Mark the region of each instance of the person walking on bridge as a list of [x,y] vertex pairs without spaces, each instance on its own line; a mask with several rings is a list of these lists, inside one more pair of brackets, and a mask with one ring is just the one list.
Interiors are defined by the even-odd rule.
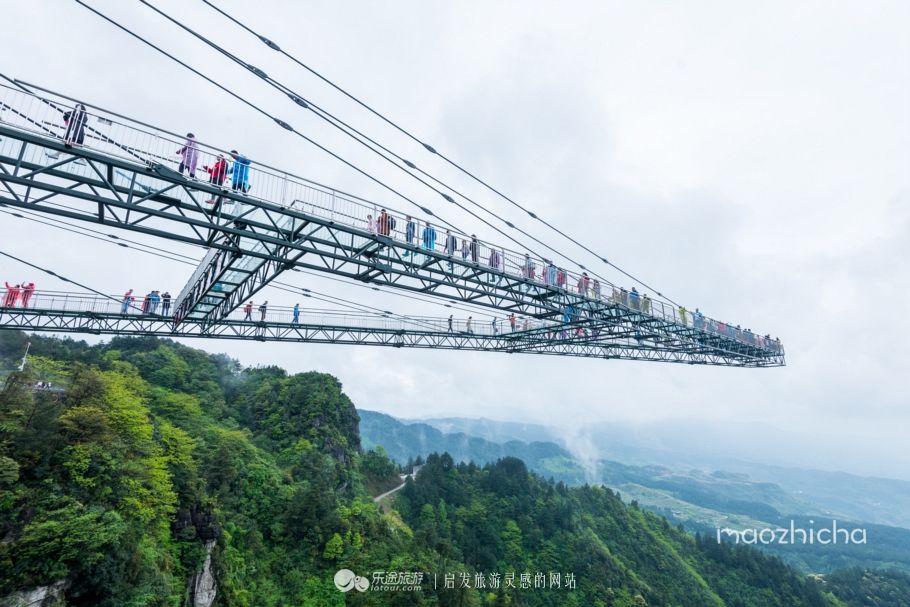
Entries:
[[390,236],[391,228],[390,221],[390,217],[385,209],[381,209],[380,214],[378,220],[378,234],[386,237]]
[[636,287],[633,286],[632,290],[629,294],[630,305],[633,309],[638,310],[640,309],[640,297]]
[[211,168],[204,164],[203,168],[209,175],[209,183],[214,185],[221,186],[225,179],[228,172],[227,162],[223,154],[218,154],[215,164]]
[[156,315],[157,307],[161,300],[158,290],[153,290],[150,295],[149,315]]
[[23,285],[21,293],[22,307],[27,308],[30,300],[35,290],[35,283],[31,282]]
[[[417,230],[417,224],[409,214],[406,217],[405,240],[408,245],[413,245],[416,238]],[[406,250],[403,254],[403,256],[407,257],[411,255],[410,251]]]
[[178,168],[178,172],[182,174],[186,171],[191,179],[195,179],[195,174],[198,158],[198,147],[196,143],[194,135],[188,132],[186,139],[182,148],[176,152],[182,159]]
[[88,120],[88,116],[85,106],[81,103],[77,103],[73,110],[65,112],[63,117],[66,128],[64,139],[65,147],[70,148],[74,146],[81,146],[84,144],[85,132],[85,127]]
[[267,311],[268,301],[264,301],[259,307],[260,317],[260,321],[263,322],[266,320],[266,315]]
[[292,323],[294,324],[298,324],[299,322],[300,308],[299,303],[295,303],[295,304],[292,311]]
[[422,233],[422,247],[428,251],[432,251],[435,249],[436,235],[435,229],[428,220]]
[[165,293],[161,295],[162,307],[162,316],[168,316],[169,314],[171,303],[172,298],[171,294],[166,290]]
[[517,319],[515,314],[516,313],[512,312],[509,317],[510,326],[512,332],[515,332],[516,328]]
[[15,307],[20,295],[20,285],[11,286],[8,282],[4,282],[5,286],[7,290],[7,293],[4,302],[4,307]]
[[253,302],[251,299],[244,307],[244,320],[251,320],[251,315],[253,308]]
[[469,316],[466,322],[466,332],[469,334],[473,334],[472,323],[472,318],[473,317]]
[[134,289],[129,289],[124,295],[121,301],[121,314],[127,314],[130,306],[135,299],[132,294]]
[[230,154],[235,161],[228,172],[232,175],[232,190],[246,194],[250,188],[249,180],[250,166],[250,160],[235,150],[231,150]]
[[453,271],[454,265],[451,259],[455,254],[458,242],[458,239],[453,235],[452,235],[450,230],[447,229],[445,239],[445,251],[446,255],[450,258],[448,265],[449,271]]
[[453,332],[453,315],[449,315],[451,316],[448,319],[448,332]]

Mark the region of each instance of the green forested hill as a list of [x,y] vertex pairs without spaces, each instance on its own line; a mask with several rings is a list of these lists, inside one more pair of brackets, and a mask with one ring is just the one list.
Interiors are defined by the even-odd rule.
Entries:
[[[820,606],[841,604],[808,579],[774,559],[753,551],[698,541],[599,487],[569,488],[531,475],[520,460],[508,457],[488,466],[456,465],[448,455],[433,455],[387,510],[378,509],[369,492],[395,482],[398,469],[381,452],[361,451],[357,412],[334,377],[318,373],[289,374],[274,367],[243,369],[229,359],[157,339],[115,339],[101,346],[35,337],[25,371],[13,371],[26,345],[23,333],[0,331],[0,365],[9,372],[0,391],[0,602],[21,592],[53,586],[62,606],[187,606],[210,579],[217,585],[215,605],[265,606],[416,605],[534,605],[621,606],[639,605]],[[424,572],[423,590],[339,592],[332,578],[343,567],[371,579],[374,571]],[[503,588],[477,588],[477,574],[509,573],[573,573],[576,589]],[[445,574],[473,576],[473,583],[444,588]]]

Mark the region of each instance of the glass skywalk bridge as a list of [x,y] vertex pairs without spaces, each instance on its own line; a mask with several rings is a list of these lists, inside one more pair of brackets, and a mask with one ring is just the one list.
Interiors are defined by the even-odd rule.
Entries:
[[[208,248],[207,254],[176,300],[170,319],[108,319],[106,326],[129,331],[138,324],[177,331],[188,322],[200,336],[211,336],[225,326],[241,338],[255,338],[257,327],[262,337],[279,339],[279,328],[233,325],[233,314],[246,299],[288,268],[299,268],[479,306],[521,316],[536,324],[523,335],[538,342],[511,342],[509,351],[579,352],[585,356],[613,357],[605,344],[613,340],[633,340],[623,346],[635,352],[674,353],[668,358],[689,357],[685,362],[777,367],[785,362],[780,342],[624,289],[557,266],[554,262],[488,243],[442,225],[427,208],[409,239],[408,215],[255,162],[250,170],[250,192],[234,191],[230,184],[191,179],[177,172],[174,151],[183,146],[183,137],[88,105],[84,146],[65,147],[62,114],[73,110],[74,102],[50,94],[38,95],[0,85],[0,203],[77,220],[93,222]],[[213,165],[221,150],[200,143],[198,166]]]

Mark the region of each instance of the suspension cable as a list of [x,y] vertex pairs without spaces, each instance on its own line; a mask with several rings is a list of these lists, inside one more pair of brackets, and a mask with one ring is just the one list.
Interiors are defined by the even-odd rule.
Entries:
[[[612,282],[545,242],[532,235],[460,191],[421,169],[412,162],[401,156],[279,81],[272,78],[262,70],[254,66],[145,0],[140,2],[232,61],[263,79],[268,84],[301,106],[399,169],[496,232],[527,251],[545,259],[540,253],[534,250],[485,219],[456,201],[452,197],[413,173],[408,168],[412,169],[455,194],[513,229],[559,256],[576,265],[584,271],[590,271],[592,275],[613,287]],[[402,166],[389,157],[393,157],[408,167]]]
[[[200,0],[205,4],[230,21],[258,39],[268,47],[284,56],[357,104],[379,119],[421,146],[428,152],[439,157],[446,163],[536,220],[566,239],[638,284],[655,292],[658,296],[675,305],[680,305],[672,299],[612,262],[607,257],[598,253],[544,219],[534,212],[516,201],[415,135],[378,111],[287,51],[283,50],[277,43],[257,32],[209,0]],[[578,264],[584,270],[584,265]]]

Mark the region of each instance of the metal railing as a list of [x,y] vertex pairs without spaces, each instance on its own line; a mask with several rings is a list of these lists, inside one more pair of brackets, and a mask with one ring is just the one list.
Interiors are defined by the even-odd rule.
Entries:
[[[134,163],[163,164],[182,172],[187,178],[202,181],[244,196],[350,226],[362,230],[366,236],[386,237],[411,246],[413,255],[421,255],[423,251],[454,258],[490,269],[494,281],[501,280],[497,273],[575,294],[703,333],[729,339],[776,354],[783,352],[780,341],[680,308],[658,299],[590,278],[586,273],[570,272],[551,261],[482,241],[462,232],[442,228],[431,221],[391,209],[256,162],[247,165],[219,148],[180,136],[87,104],[83,116],[73,101],[55,94],[41,96],[0,84],[0,123],[47,137],[59,139]],[[55,163],[59,158],[29,145],[25,151],[27,161],[46,166]],[[67,163],[58,169],[93,178],[93,169],[84,163]],[[20,151],[15,141],[0,141],[0,155],[15,157]],[[230,200],[224,210],[233,214],[250,211],[242,203]],[[176,187],[167,194],[192,205],[189,192]],[[127,176],[114,172],[115,185],[129,187]],[[160,186],[151,175],[143,187],[151,190]],[[220,159],[229,165],[223,175],[215,169]],[[254,211],[247,216],[254,220],[262,211]],[[68,124],[63,118],[69,112]],[[188,159],[188,146],[193,149]]]

